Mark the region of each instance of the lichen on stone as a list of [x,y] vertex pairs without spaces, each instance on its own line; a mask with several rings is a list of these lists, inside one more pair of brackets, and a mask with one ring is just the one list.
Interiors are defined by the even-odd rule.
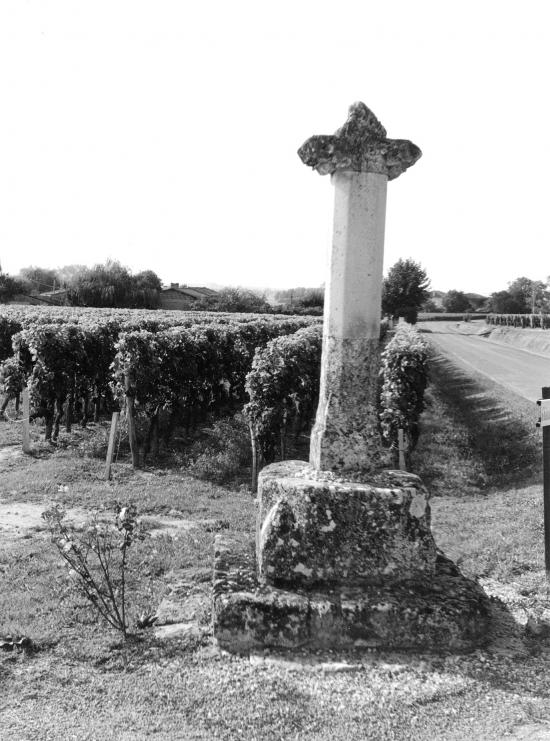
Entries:
[[324,583],[368,583],[409,578],[417,572],[428,573],[434,570],[436,550],[430,528],[429,496],[418,477],[401,472],[388,471],[381,487],[377,485],[381,478],[359,482],[345,480],[337,481],[328,471],[325,478],[313,479],[303,475],[304,467],[302,461],[285,461],[265,467],[259,476],[259,497],[257,555],[259,575],[271,583],[303,586]]
[[347,122],[332,135],[316,135],[309,138],[299,149],[298,153],[302,161],[322,174],[331,174],[338,170],[348,170],[360,172],[370,172],[384,174],[391,180],[396,178],[421,157],[421,150],[409,140],[393,139],[387,138],[385,129],[370,109],[363,102],[356,102],[350,107]]
[[310,461],[315,469],[345,472],[371,472],[380,467],[380,456],[381,446],[378,428],[378,380],[379,360],[378,339],[367,338],[351,339],[327,336],[323,352],[322,371],[318,406],[315,423],[311,434]]
[[357,586],[340,584],[313,590],[298,587],[291,591],[258,580],[252,565],[252,544],[244,548],[225,534],[216,538],[216,556],[214,570],[214,601],[213,620],[214,634],[219,646],[232,651],[247,651],[268,646],[280,648],[308,648],[312,650],[373,648],[400,650],[414,649],[427,651],[470,650],[485,643],[490,619],[490,602],[478,584],[464,577],[452,562],[438,554],[434,573],[417,573],[412,579],[397,583],[383,583]]

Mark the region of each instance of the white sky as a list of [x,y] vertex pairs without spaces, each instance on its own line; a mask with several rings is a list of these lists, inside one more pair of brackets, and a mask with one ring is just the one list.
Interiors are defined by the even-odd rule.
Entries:
[[332,133],[344,122],[350,103],[363,99],[394,138],[409,138],[424,150],[422,160],[388,187],[385,269],[401,257],[413,257],[428,271],[434,289],[491,293],[521,275],[542,280],[550,275],[549,246],[550,109],[550,4],[544,0],[403,0],[291,0],[194,0],[0,0],[0,263],[11,274],[30,264],[52,267],[117,259],[134,270],[154,269],[165,282],[212,283],[266,287],[315,286],[324,280],[326,250],[331,241],[333,192],[330,181],[302,165],[295,151],[311,134]]

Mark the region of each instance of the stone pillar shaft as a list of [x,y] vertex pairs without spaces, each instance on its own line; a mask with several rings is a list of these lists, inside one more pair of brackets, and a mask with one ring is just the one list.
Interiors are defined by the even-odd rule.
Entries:
[[332,179],[335,188],[334,231],[325,304],[322,369],[319,406],[311,441],[310,462],[317,470],[368,471],[378,467],[380,447],[377,414],[378,341],[379,337],[387,177],[384,173],[341,171],[334,172]]
[[323,175],[331,174],[335,189],[334,234],[325,302],[320,397],[310,448],[310,463],[318,471],[369,473],[379,467],[381,442],[378,433],[377,394],[383,253],[387,181],[397,178],[421,156],[421,150],[409,140],[387,139],[386,130],[366,105],[360,102],[352,105],[346,123],[332,135],[316,135],[309,138],[297,152],[303,162]]

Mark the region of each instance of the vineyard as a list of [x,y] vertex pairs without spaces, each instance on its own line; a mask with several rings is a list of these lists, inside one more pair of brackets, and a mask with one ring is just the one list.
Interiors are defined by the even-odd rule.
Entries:
[[[133,467],[139,467],[169,444],[177,430],[180,438],[191,440],[198,426],[209,420],[225,418],[242,411],[249,426],[253,461],[253,482],[261,465],[286,456],[288,439],[296,443],[302,432],[308,434],[318,401],[323,325],[318,317],[135,310],[69,309],[61,307],[6,307],[0,316],[0,381],[3,397],[0,414],[5,415],[9,403],[14,399],[17,408],[23,387],[30,390],[31,419],[44,419],[46,441],[57,441],[62,421],[68,433],[76,422],[85,428],[88,422],[109,418],[113,411],[124,410]],[[412,446],[417,439],[417,427],[426,379],[427,348],[417,332],[410,327],[400,327],[382,357],[380,409],[381,431],[388,446],[395,449],[398,428],[404,429]]]
[[47,440],[56,441],[62,419],[68,432],[75,420],[85,427],[89,419],[96,421],[118,408],[126,408],[137,436],[131,440],[134,466],[152,449],[158,451],[160,438],[167,444],[176,426],[183,425],[188,431],[209,413],[220,414],[242,407],[245,400],[245,381],[257,347],[262,347],[270,340],[320,322],[318,318],[198,312],[164,312],[140,310],[76,309],[33,307],[6,307],[0,317],[0,380],[4,395],[0,411],[4,414],[11,399],[17,400],[25,384],[31,391],[31,418],[44,417]]
[[488,315],[484,313],[473,313],[469,312],[451,313],[441,311],[439,312],[419,312],[417,321],[421,322],[428,321],[439,321],[443,322],[448,321],[468,321],[472,319],[485,319]]
[[486,318],[486,323],[497,326],[506,326],[520,328],[529,328],[550,329],[550,314],[542,313],[537,314],[489,314]]
[[[249,401],[243,409],[250,426],[253,455],[253,476],[262,465],[273,461],[278,457],[284,461],[286,441],[289,433],[294,439],[305,430],[309,431],[317,407],[320,378],[322,339],[321,326],[316,325],[299,330],[294,334],[274,339],[256,352],[246,383]],[[406,324],[399,326],[381,354],[379,408],[380,430],[383,441],[391,453],[393,467],[398,465],[398,429],[403,430],[407,442],[408,454],[415,448],[419,435],[419,419],[424,407],[424,392],[428,382],[428,346],[416,329]]]

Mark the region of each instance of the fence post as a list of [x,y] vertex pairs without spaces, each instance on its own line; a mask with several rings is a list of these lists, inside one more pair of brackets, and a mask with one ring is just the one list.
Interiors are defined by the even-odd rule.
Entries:
[[[546,579],[550,582],[550,425],[542,425],[543,441],[543,489],[544,511],[545,559]],[[542,387],[542,399],[550,399],[550,387]]]
[[126,397],[127,405],[128,432],[132,461],[132,465],[134,469],[139,468],[139,455],[137,443],[137,437],[135,424],[134,403],[134,398],[131,394]]
[[27,454],[31,452],[30,435],[30,400],[29,389],[25,387],[22,392],[23,417],[22,422],[22,446],[23,452]]
[[128,431],[132,462],[133,469],[139,468],[139,454],[137,444],[137,437],[135,423],[134,407],[135,391],[134,377],[127,368],[125,374],[125,383],[126,405],[128,424]]
[[399,462],[399,469],[405,471],[406,471],[405,447],[404,432],[402,428],[398,428],[398,440]]
[[119,416],[119,412],[113,412],[112,419],[107,454],[106,463],[106,467],[105,478],[107,481],[111,479],[111,468],[114,449],[118,424]]
[[253,425],[250,421],[249,425],[251,440],[252,462],[251,480],[251,484],[252,492],[255,493],[257,492],[258,477],[258,456],[257,441]]

